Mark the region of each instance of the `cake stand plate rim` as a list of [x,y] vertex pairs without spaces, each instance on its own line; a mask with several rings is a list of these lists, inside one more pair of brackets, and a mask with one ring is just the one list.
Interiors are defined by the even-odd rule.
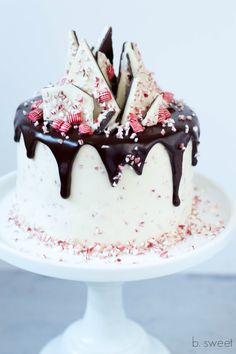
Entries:
[[[198,249],[191,252],[186,252],[170,258],[165,259],[156,263],[140,263],[136,264],[106,263],[97,264],[60,262],[32,256],[8,245],[2,240],[0,235],[0,259],[16,267],[35,273],[62,279],[82,281],[102,282],[123,281],[133,281],[154,278],[176,273],[206,261],[220,251],[230,241],[235,225],[235,205],[231,198],[227,195],[222,187],[210,178],[198,173],[195,173],[196,182],[197,181],[209,188],[210,187],[216,189],[222,196],[227,205],[229,212],[228,220],[223,231],[213,240]],[[16,172],[14,171],[0,178],[0,210],[1,208],[1,201],[7,194],[11,193],[14,187]]]

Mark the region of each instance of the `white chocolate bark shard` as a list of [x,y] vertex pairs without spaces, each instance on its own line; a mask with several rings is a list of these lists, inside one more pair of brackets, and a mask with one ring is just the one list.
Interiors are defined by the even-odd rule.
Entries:
[[68,39],[69,43],[68,49],[67,60],[65,70],[65,74],[68,75],[71,66],[75,56],[76,56],[78,50],[79,44],[76,33],[75,31],[70,31],[68,35]]
[[[117,100],[123,105],[125,104],[125,107],[121,121],[123,124],[127,122],[128,118],[130,112],[134,113],[134,109],[140,118],[144,117],[151,104],[156,97],[161,91],[157,85],[152,73],[146,69],[143,63],[140,53],[136,44],[130,42],[126,42],[124,46],[124,50],[121,61],[120,70],[120,80],[118,88]],[[132,97],[128,97],[127,102],[124,92],[127,91],[129,72],[128,70],[129,66],[133,77],[136,79],[132,84],[132,88],[129,93]]]
[[153,98],[153,101],[155,98],[161,91],[156,82],[153,73],[146,69],[143,63],[141,55],[136,43],[130,43],[127,47],[128,51],[128,55],[130,62],[131,69],[134,77],[139,77],[143,82],[148,92]]
[[72,82],[75,85],[79,87],[97,100],[100,107],[101,111],[112,110],[115,112],[111,121],[107,124],[113,124],[117,117],[120,111],[120,109],[115,100],[111,91],[111,90],[101,72],[96,61],[89,48],[85,40],[80,40],[79,42],[80,44],[77,53],[71,66],[70,71],[68,75],[68,80]]
[[93,125],[93,120],[94,102],[93,98],[82,90],[75,86],[71,84],[56,86],[42,89],[43,104],[44,116],[44,120],[51,121],[57,119],[61,119],[67,121],[70,114],[74,114],[78,112],[78,111],[82,113],[83,122],[89,125]]
[[158,122],[158,118],[159,108],[162,106],[167,106],[167,104],[166,102],[161,95],[158,95],[152,104],[145,117],[142,122],[142,125],[145,126],[152,126],[157,124]]
[[104,53],[103,53],[99,51],[97,53],[97,62],[100,69],[106,81],[109,86],[110,87],[111,87],[111,83],[109,79],[107,71],[109,67],[110,65],[111,67],[111,63]]
[[142,121],[150,107],[155,97],[154,96],[148,89],[148,88],[145,82],[140,79],[139,77],[135,77],[132,82],[131,88],[128,96],[122,117],[121,123],[124,124],[129,120],[130,113],[137,115],[140,119]]

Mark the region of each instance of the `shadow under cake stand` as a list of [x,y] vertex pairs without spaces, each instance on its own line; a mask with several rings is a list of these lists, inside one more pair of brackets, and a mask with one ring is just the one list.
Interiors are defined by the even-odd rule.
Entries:
[[[13,265],[31,272],[56,278],[78,281],[83,281],[87,283],[87,304],[83,318],[72,324],[59,336],[51,340],[42,350],[39,354],[170,354],[169,350],[157,339],[147,334],[143,328],[126,317],[123,306],[122,297],[122,286],[124,282],[141,280],[159,277],[179,272],[205,261],[214,255],[224,247],[230,238],[234,226],[235,216],[233,205],[229,198],[220,187],[207,178],[197,174],[195,178],[195,183],[209,199],[217,202],[220,206],[226,228],[215,237],[203,243],[196,239],[194,250],[190,251],[185,248],[180,248],[176,255],[169,258],[151,257],[150,255],[142,256],[140,261],[134,261],[128,255],[125,262],[117,263],[110,263],[106,261],[73,263],[44,258],[37,254],[28,253],[9,242],[9,233],[2,228],[0,234],[0,258]],[[15,172],[0,178],[0,224],[7,208],[5,203],[9,203],[15,184]]]

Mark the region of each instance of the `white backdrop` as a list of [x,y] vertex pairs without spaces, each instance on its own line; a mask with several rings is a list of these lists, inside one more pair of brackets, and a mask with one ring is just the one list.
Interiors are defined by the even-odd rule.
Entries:
[[[147,0],[143,1],[127,0],[114,1],[110,0],[89,1],[69,0],[58,1],[54,0],[28,1],[1,0],[0,23],[1,49],[0,63],[1,73],[1,108],[0,175],[15,169],[15,146],[13,142],[13,116],[18,103],[31,96],[38,89],[49,82],[53,82],[62,75],[66,56],[67,34],[69,29],[76,29],[79,37],[84,35],[91,44],[96,42],[105,25],[112,25],[114,30],[114,40],[115,52],[118,57],[123,41],[128,40],[137,41],[144,57],[146,66],[155,72],[157,80],[161,87],[175,93],[176,97],[182,98],[196,110],[201,122],[201,154],[198,170],[217,179],[236,199],[236,158],[236,116],[235,112],[236,54],[236,4],[234,0],[163,1]],[[235,242],[218,256],[197,270],[220,272],[236,272]]]

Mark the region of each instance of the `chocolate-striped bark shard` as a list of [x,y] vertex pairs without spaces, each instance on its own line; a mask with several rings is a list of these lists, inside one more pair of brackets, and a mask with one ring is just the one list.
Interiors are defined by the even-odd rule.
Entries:
[[105,30],[105,34],[102,38],[101,43],[98,47],[98,50],[96,51],[99,51],[105,54],[105,55],[109,60],[112,65],[113,63],[113,53],[112,36],[112,29],[110,26],[109,28]]
[[128,52],[127,47],[129,42],[125,42],[123,45],[120,60],[119,70],[118,81],[118,85],[117,89],[116,100],[118,104],[122,111],[124,109],[125,103],[127,99],[133,77],[130,65],[130,62],[127,54]]
[[104,77],[86,41],[82,39],[83,40],[78,40],[80,44],[76,55],[74,60],[71,66],[70,71],[68,75],[68,80],[72,82],[75,85],[79,87],[97,100],[101,112],[111,110],[115,112],[111,119],[107,124],[112,125],[115,121],[120,111],[120,109],[116,102],[111,90]]
[[151,106],[147,112],[146,116],[145,117],[142,122],[142,125],[145,126],[152,126],[157,124],[158,122],[159,111],[160,107],[166,107],[167,105],[166,101],[163,99],[162,95],[158,95],[154,101],[152,102]]
[[93,124],[93,120],[94,102],[93,97],[86,93],[82,90],[75,86],[71,84],[65,84],[67,85],[56,86],[42,89],[44,120],[49,121],[53,121],[56,119],[61,119],[65,121],[69,121],[70,116],[80,112],[81,116],[82,122],[92,126]]
[[67,60],[65,70],[66,77],[67,76],[70,70],[71,65],[77,53],[79,45],[78,39],[75,31],[70,31],[68,35],[68,39],[69,43],[68,48]]

